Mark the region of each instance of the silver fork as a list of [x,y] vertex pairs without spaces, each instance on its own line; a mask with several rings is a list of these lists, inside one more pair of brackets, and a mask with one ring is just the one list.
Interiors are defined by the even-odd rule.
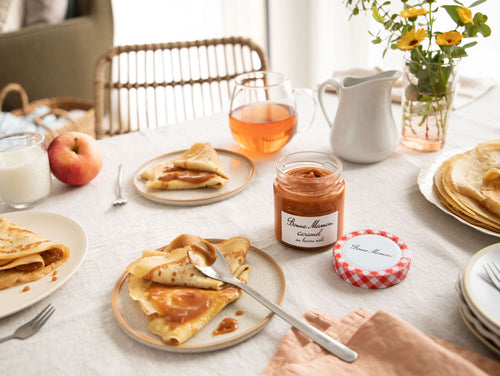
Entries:
[[129,201],[123,197],[122,194],[122,164],[120,164],[119,167],[118,171],[117,186],[117,199],[112,202],[113,206],[119,206],[124,205]]
[[49,304],[38,314],[30,321],[19,327],[13,334],[3,338],[0,338],[0,343],[4,342],[8,340],[16,338],[19,339],[25,339],[30,337],[36,333],[46,322],[54,312],[55,308],[50,304]]
[[483,265],[484,268],[488,276],[497,289],[500,290],[500,268],[498,264],[494,261],[493,260]]

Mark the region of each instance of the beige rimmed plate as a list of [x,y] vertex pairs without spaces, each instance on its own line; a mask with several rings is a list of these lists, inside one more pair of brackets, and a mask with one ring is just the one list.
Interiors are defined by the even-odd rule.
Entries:
[[140,176],[142,172],[156,164],[172,159],[181,155],[185,150],[173,152],[166,154],[149,161],[138,169],[133,178],[135,188],[142,196],[155,202],[171,205],[182,206],[191,206],[208,204],[224,200],[233,196],[238,193],[250,183],[255,173],[255,168],[253,162],[245,156],[234,152],[222,149],[215,149],[220,158],[226,172],[229,177],[228,183],[223,187],[219,189],[207,188],[184,190],[166,190],[152,189],[145,186],[145,182]]
[[[116,283],[112,293],[112,308],[115,318],[122,329],[134,339],[147,345],[164,351],[188,353],[193,352],[204,352],[217,350],[235,345],[248,339],[259,332],[269,321],[273,315],[269,310],[245,293],[237,300],[228,305],[197,333],[186,342],[177,346],[165,344],[160,337],[150,332],[148,328],[149,321],[137,302],[132,300],[129,296],[127,284],[130,273],[124,272]],[[283,272],[275,260],[263,251],[251,246],[247,254],[246,262],[252,267],[247,285],[252,287],[274,303],[281,304],[285,293],[285,278]],[[213,332],[225,317],[235,318],[239,324],[239,328],[235,332],[214,336]],[[243,315],[235,315],[239,311],[243,311]],[[216,242],[221,240],[215,239],[207,239]]]
[[468,150],[472,149],[472,147],[463,149],[445,152],[430,164],[420,169],[417,180],[419,189],[423,196],[430,202],[449,215],[455,218],[459,221],[475,229],[484,233],[498,237],[500,237],[500,233],[495,232],[490,230],[470,223],[447,209],[441,202],[433,187],[434,181],[434,175],[443,162],[456,154],[462,153]]
[[[5,213],[0,215],[6,217],[20,226],[33,232],[44,238],[52,241],[56,243],[61,243],[68,247],[70,251],[70,256],[68,260],[57,269],[57,280],[52,282],[52,273],[51,273],[36,281],[25,283],[0,290],[0,318],[2,318],[26,308],[36,303],[54,292],[65,284],[79,268],[84,259],[87,249],[87,236],[80,224],[68,217],[58,214],[49,212],[27,211]],[[29,291],[21,292],[25,286],[29,286]]]

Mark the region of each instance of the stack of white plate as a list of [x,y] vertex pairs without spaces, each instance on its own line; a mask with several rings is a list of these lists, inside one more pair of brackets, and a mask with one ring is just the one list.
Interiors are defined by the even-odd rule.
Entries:
[[493,351],[500,355],[500,291],[493,284],[484,270],[484,264],[494,259],[500,265],[500,243],[497,243],[483,249],[476,253],[467,264],[460,276],[456,286],[458,292],[457,297],[459,311],[466,325],[478,339]]

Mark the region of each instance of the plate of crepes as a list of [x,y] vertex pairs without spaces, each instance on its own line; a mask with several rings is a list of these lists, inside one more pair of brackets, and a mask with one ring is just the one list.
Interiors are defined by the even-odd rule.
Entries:
[[215,149],[208,143],[195,143],[190,149],[172,152],[155,158],[140,167],[134,176],[134,184],[138,192],[146,198],[159,203],[182,206],[208,204],[226,199],[238,193],[249,184],[253,177],[255,169],[251,160],[240,154],[231,151],[220,149]]
[[191,249],[191,245],[197,242],[209,242],[218,246],[229,264],[232,272],[237,278],[251,286],[276,304],[280,304],[285,294],[285,280],[283,272],[274,259],[261,250],[250,245],[249,239],[239,236],[226,239],[203,239],[197,236],[182,234],[170,242],[167,246],[154,250],[144,250],[141,257],[130,264],[118,280],[112,292],[112,308],[116,319],[121,328],[134,339],[152,347],[171,352],[203,352],[216,350],[235,345],[251,337],[261,330],[271,319],[272,313],[236,287],[226,284],[203,275],[189,260],[188,253]]
[[87,236],[81,226],[73,220],[65,216],[47,212],[25,211],[0,214],[0,318],[4,317],[19,311],[41,300],[61,287],[76,271],[83,261],[87,248]]
[[488,234],[500,237],[500,140],[495,140],[478,144],[476,147],[463,151],[444,154],[437,160],[427,167],[421,169],[418,178],[419,189],[426,198],[447,213],[453,216],[462,222],[478,230]]

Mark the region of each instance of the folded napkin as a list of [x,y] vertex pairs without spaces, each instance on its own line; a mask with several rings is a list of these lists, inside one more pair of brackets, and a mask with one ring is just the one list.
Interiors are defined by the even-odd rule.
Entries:
[[[497,84],[493,78],[476,78],[459,75],[458,79],[457,90],[453,103],[453,108],[456,109],[460,108],[472,102],[482,96]],[[362,77],[372,75],[383,71],[379,68],[367,69],[357,68],[352,69],[336,71],[333,74],[333,78],[337,80],[348,76],[357,77]],[[402,81],[401,77],[394,85],[391,94],[392,103],[401,103],[402,93],[403,95]],[[328,90],[336,91],[333,87],[328,87]]]
[[352,363],[347,363],[330,354],[297,330],[290,329],[281,342],[273,358],[261,374],[261,376],[291,375],[368,375],[372,376],[411,375],[439,376],[446,375],[465,375],[469,376],[500,375],[500,363],[478,354],[424,334],[407,323],[384,311],[380,311],[373,315],[364,309],[360,309],[338,320],[318,310],[312,310],[306,313],[303,318],[312,325],[358,352],[359,358]]

